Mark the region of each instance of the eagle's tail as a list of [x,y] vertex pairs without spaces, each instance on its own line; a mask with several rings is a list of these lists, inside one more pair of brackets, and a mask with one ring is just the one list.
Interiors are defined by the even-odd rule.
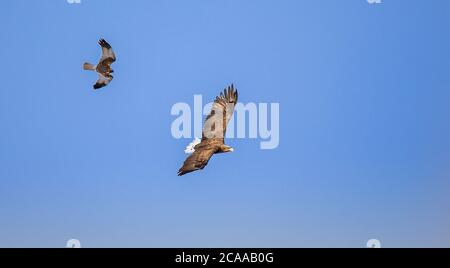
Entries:
[[195,146],[201,142],[201,139],[200,139],[196,137],[186,148],[184,153],[191,154],[194,152],[195,152]]
[[92,64],[88,63],[84,63],[83,65],[83,69],[86,70],[94,70],[97,68]]

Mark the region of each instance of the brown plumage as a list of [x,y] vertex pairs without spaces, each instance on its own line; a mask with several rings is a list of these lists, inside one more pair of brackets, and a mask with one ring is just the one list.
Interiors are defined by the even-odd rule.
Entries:
[[238,93],[232,85],[227,88],[218,96],[216,98],[212,106],[211,113],[206,117],[204,126],[202,132],[202,137],[201,142],[194,146],[194,151],[184,162],[183,166],[179,169],[178,174],[180,176],[190,172],[203,169],[208,163],[213,154],[229,152],[233,152],[233,148],[224,144],[224,140],[227,124],[233,115],[234,109],[238,99]]
[[111,64],[116,61],[116,57],[112,48],[109,43],[107,43],[104,39],[100,39],[98,42],[102,49],[102,55],[97,65],[95,65],[88,63],[84,63],[83,67],[85,71],[86,70],[96,71],[98,73],[99,77],[96,83],[93,87],[94,89],[98,89],[105,86],[109,84],[114,77],[110,74],[114,72],[112,68],[111,69]]

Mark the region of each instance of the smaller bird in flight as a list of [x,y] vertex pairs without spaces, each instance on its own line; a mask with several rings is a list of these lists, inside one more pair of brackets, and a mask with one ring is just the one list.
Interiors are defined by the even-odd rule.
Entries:
[[206,118],[202,132],[202,139],[195,138],[195,140],[187,146],[185,152],[191,154],[184,162],[182,167],[178,170],[178,177],[194,171],[203,169],[208,163],[213,154],[233,152],[233,148],[224,144],[224,139],[227,125],[233,115],[234,109],[238,99],[238,93],[232,84],[222,92],[215,100],[210,113]]
[[103,87],[107,85],[112,81],[113,77],[111,74],[115,71],[111,68],[111,64],[116,61],[116,57],[112,48],[109,43],[107,43],[104,39],[100,39],[98,42],[102,49],[102,55],[97,65],[89,64],[91,63],[84,63],[83,67],[85,71],[86,70],[96,71],[98,73],[99,77],[93,87],[94,89],[98,89]]

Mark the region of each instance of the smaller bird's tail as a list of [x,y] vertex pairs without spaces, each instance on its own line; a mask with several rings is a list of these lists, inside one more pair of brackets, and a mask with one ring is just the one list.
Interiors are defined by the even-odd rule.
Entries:
[[86,70],[94,70],[97,68],[92,64],[88,63],[84,63],[83,65],[83,69]]
[[186,148],[185,151],[186,154],[191,154],[195,152],[195,146],[201,142],[201,139],[200,139],[196,137]]

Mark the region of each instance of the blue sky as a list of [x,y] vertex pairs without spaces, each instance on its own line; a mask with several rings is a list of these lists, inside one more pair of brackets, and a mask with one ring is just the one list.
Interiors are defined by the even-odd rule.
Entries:
[[[370,5],[365,0],[219,1],[126,1],[82,0],[81,4],[68,4],[65,0],[17,1],[3,1],[0,11],[0,74],[0,247],[63,247],[69,238],[78,238],[84,247],[363,247],[368,239],[378,238],[384,247],[450,247],[450,89],[450,2],[446,0],[421,1],[417,0],[402,1],[384,0],[384,4]],[[210,101],[232,81],[238,89],[241,102],[280,103],[280,146],[274,150],[259,150],[259,139],[231,139],[226,142],[236,149],[233,153],[214,156],[205,170],[180,177],[175,175],[185,157],[184,148],[191,139],[173,139],[169,128],[175,117],[170,114],[171,106],[178,102],[192,103],[194,94],[202,94],[205,101]],[[109,41],[116,51],[115,78],[108,87],[94,92],[91,87],[97,76],[82,70],[82,62],[97,60],[101,51],[96,43],[102,37]]]

